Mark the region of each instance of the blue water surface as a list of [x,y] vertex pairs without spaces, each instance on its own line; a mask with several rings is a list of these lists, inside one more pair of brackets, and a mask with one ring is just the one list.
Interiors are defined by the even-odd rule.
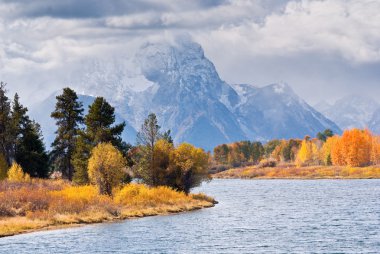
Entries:
[[214,180],[196,189],[195,192],[201,191],[216,198],[220,203],[212,208],[180,214],[135,219],[114,223],[97,224],[82,227],[31,233],[0,239],[0,253],[123,253],[325,253],[380,253],[380,180]]

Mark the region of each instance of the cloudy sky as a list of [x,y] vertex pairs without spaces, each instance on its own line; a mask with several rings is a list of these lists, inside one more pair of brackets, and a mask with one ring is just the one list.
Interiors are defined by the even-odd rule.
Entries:
[[151,40],[170,38],[177,34],[186,33],[203,46],[206,56],[215,64],[221,78],[231,83],[248,83],[261,86],[276,82],[285,82],[292,86],[294,90],[311,104],[324,99],[330,101],[347,94],[369,94],[376,98],[380,93],[380,0],[222,0],[108,0],[0,0],[0,80],[6,81],[11,92],[18,91],[26,102],[30,104],[46,96],[64,85],[65,76],[84,59],[125,53],[133,54],[141,43]]

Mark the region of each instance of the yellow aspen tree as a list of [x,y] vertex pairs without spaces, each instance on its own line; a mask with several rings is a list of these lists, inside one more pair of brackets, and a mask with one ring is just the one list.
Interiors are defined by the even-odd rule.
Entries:
[[321,150],[322,162],[323,160],[324,165],[331,165],[333,164],[332,157],[332,149],[339,138],[338,136],[332,136],[334,137],[329,137],[323,145],[322,149]]
[[303,140],[297,156],[297,165],[300,166],[305,163],[307,164],[311,162],[313,158],[312,144],[310,140],[306,138],[306,139]]
[[90,181],[94,184],[98,186],[99,193],[111,196],[112,194],[112,188],[119,186],[126,175],[126,171],[125,160],[121,152],[115,147],[110,143],[100,143],[92,150],[90,158],[88,164],[88,173]]
[[14,162],[8,171],[8,180],[14,182],[21,182],[30,181],[30,177],[29,174],[25,173],[20,165]]

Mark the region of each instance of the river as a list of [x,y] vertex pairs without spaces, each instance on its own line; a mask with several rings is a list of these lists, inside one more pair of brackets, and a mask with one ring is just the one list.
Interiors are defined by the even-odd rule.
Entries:
[[380,180],[214,180],[196,189],[216,198],[220,202],[215,207],[186,213],[129,220],[120,222],[91,225],[81,227],[31,233],[0,239],[0,253],[141,253],[343,253],[380,253]]

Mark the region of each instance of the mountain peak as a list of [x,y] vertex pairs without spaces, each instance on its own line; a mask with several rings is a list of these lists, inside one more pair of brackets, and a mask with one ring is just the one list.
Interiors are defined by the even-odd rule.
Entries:
[[[262,87],[257,87],[247,84],[229,85],[220,78],[213,63],[205,57],[202,46],[186,37],[179,37],[172,41],[147,43],[142,46],[132,59],[121,56],[110,61],[105,60],[91,61],[76,72],[76,80],[69,83],[77,84],[78,92],[89,95],[102,96],[109,100],[123,120],[131,126],[131,132],[139,129],[145,118],[150,113],[155,113],[163,130],[171,129],[175,143],[188,142],[211,151],[218,144],[248,139],[253,140],[268,140],[274,138],[302,137],[306,135],[314,135],[318,132],[328,128],[340,131],[334,124],[317,112],[296,95],[287,83],[277,83]],[[132,89],[137,86],[146,87],[145,89]],[[51,108],[53,103],[48,102]]]
[[274,83],[269,85],[263,88],[271,89],[274,93],[279,94],[285,94],[289,95],[290,94],[294,94],[294,92],[292,88],[286,83],[282,82],[278,83]]

